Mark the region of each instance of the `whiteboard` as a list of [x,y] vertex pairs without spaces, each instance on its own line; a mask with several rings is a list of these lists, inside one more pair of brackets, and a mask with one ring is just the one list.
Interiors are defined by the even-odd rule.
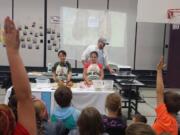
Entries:
[[178,16],[172,19],[167,19],[167,10],[170,9],[175,9],[179,8],[180,10],[180,0],[138,0],[137,11],[137,22],[146,22],[163,23],[180,24],[180,16]]

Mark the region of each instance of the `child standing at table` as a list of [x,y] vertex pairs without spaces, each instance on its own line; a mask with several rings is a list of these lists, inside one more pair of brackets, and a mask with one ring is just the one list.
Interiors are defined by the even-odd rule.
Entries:
[[84,80],[87,85],[92,85],[92,80],[102,80],[104,77],[104,73],[103,66],[99,63],[98,62],[98,53],[96,51],[92,51],[90,54],[90,62],[89,62],[85,64],[84,65],[83,72],[83,76]]
[[56,62],[53,67],[52,70],[53,74],[53,78],[55,82],[63,83],[67,82],[66,83],[67,86],[71,86],[72,84],[71,80],[72,74],[71,64],[67,61],[66,60],[66,52],[63,50],[61,50],[58,52],[59,62]]

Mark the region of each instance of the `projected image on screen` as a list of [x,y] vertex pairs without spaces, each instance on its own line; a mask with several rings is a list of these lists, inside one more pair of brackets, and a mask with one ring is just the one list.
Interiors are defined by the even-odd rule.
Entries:
[[106,37],[112,47],[122,47],[125,45],[126,29],[126,14],[124,13],[108,11],[94,10],[80,9],[63,7],[61,10],[61,25],[60,30],[62,34],[61,41],[62,45],[84,46],[86,46],[92,44],[97,44],[97,41],[99,37]]

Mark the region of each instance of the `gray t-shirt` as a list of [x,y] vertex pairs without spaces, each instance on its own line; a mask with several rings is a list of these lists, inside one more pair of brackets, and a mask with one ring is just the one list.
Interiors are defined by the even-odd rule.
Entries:
[[67,78],[67,74],[68,76],[69,72],[72,72],[71,66],[69,62],[67,61],[63,62],[65,63],[60,62],[56,62],[53,67],[52,70],[56,75],[57,76],[59,80],[66,80]]

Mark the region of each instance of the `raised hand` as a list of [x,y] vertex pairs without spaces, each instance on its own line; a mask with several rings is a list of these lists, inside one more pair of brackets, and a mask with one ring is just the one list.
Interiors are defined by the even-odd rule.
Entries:
[[157,70],[162,70],[165,66],[163,58],[163,56],[161,56],[159,64],[157,66]]
[[163,57],[161,57],[160,60],[159,64],[157,66],[157,73],[156,86],[157,100],[157,105],[162,104],[160,103],[164,103],[164,87],[163,78],[162,69],[166,66],[164,64]]
[[19,32],[16,28],[14,22],[8,17],[6,17],[4,24],[4,36],[5,44],[8,50],[9,49],[10,49],[14,51],[18,51],[19,49],[19,42],[20,44],[19,37]]
[[[36,125],[35,112],[32,100],[31,91],[29,80],[25,69],[20,55],[19,52],[19,33],[15,26],[14,22],[8,17],[6,17],[4,23],[4,37],[5,41],[6,49],[7,54],[10,67],[11,75],[12,82],[14,87],[18,103],[17,111],[18,117],[18,123],[19,123],[28,131],[30,135],[36,135],[37,131],[36,130]],[[16,132],[16,130],[14,134],[18,134]]]

